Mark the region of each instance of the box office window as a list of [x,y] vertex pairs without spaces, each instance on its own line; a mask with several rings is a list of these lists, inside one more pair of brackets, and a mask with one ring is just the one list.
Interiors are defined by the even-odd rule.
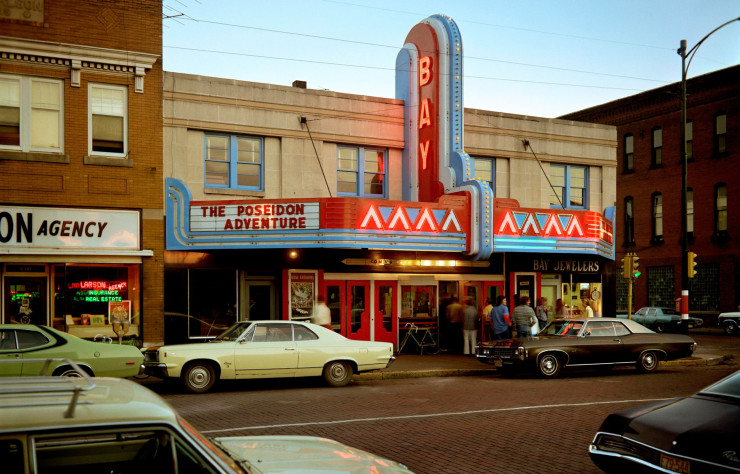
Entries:
[[97,84],[89,84],[89,151],[91,155],[110,155],[124,157],[127,153],[127,87]]

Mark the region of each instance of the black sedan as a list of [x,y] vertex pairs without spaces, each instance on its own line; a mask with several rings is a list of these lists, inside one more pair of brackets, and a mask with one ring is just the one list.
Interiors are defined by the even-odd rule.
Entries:
[[518,370],[535,370],[545,378],[555,378],[564,367],[593,367],[607,370],[618,365],[633,365],[642,372],[651,372],[657,369],[660,361],[677,359],[691,356],[696,347],[695,341],[688,336],[677,334],[658,334],[633,321],[616,318],[578,318],[553,321],[534,337],[484,342],[477,346],[476,355],[479,361],[493,365],[505,374]]
[[698,474],[740,472],[740,370],[690,397],[671,400],[631,409],[609,415],[601,426],[589,448],[591,458],[598,467],[608,472],[673,472]]

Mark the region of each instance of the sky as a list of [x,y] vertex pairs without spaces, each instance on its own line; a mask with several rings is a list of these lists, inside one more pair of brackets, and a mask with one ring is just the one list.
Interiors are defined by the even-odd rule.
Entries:
[[[433,14],[445,14],[457,22],[463,41],[465,107],[514,114],[552,118],[681,81],[681,58],[676,51],[684,38],[690,50],[716,27],[740,16],[739,0],[494,0],[418,1],[398,0],[163,0],[163,62],[165,71],[178,72],[289,86],[296,80],[307,81],[307,88],[395,99],[395,59],[409,31],[419,22]],[[697,50],[688,70],[688,78],[740,64],[740,21],[734,21],[711,35]]]

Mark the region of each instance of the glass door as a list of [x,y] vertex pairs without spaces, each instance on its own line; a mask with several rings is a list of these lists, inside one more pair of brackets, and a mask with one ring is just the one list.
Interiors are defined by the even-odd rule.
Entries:
[[346,281],[324,280],[324,294],[326,298],[326,303],[330,311],[331,317],[331,326],[334,331],[346,336],[346,329],[342,323],[345,319],[345,309],[346,307],[345,300]]
[[370,285],[369,281],[347,281],[347,305],[345,329],[347,338],[359,340],[370,340],[370,320],[369,316],[370,290]]
[[397,316],[396,312],[397,302],[397,282],[393,281],[376,281],[374,294],[375,304],[375,320],[374,325],[375,335],[374,340],[386,342],[397,343],[396,332]]

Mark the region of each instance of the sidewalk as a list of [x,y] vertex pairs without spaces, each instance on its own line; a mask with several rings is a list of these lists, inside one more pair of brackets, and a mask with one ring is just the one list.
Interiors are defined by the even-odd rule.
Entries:
[[[354,375],[354,380],[367,380],[424,377],[464,376],[494,374],[498,372],[493,366],[480,362],[473,356],[467,356],[456,354],[441,353],[436,355],[420,355],[403,353],[396,355],[396,359],[390,367],[378,371]],[[708,366],[721,364],[732,359],[732,355],[726,355],[707,352],[699,346],[692,357],[660,363],[660,367],[673,366]]]

